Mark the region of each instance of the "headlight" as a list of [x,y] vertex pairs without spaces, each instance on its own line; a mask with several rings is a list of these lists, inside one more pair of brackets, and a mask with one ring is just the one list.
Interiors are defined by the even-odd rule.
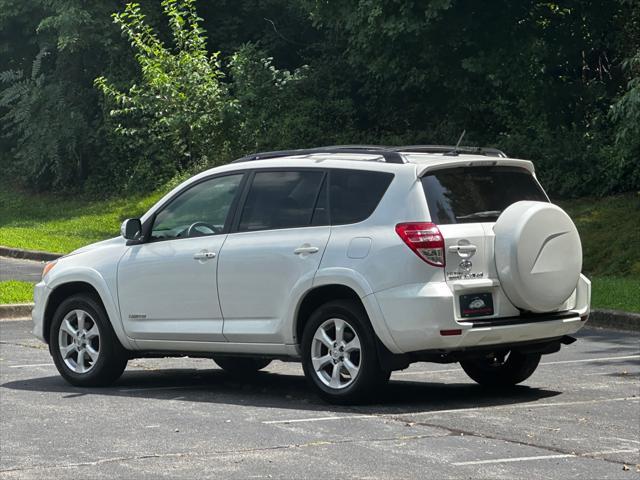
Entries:
[[42,276],[43,279],[49,271],[57,264],[57,260],[55,260],[46,263],[43,269]]

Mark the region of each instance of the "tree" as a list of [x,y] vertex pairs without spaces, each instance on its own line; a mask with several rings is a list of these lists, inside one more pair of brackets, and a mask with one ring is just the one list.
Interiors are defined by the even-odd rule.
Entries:
[[148,152],[166,152],[164,156],[148,159],[152,163],[161,161],[173,164],[177,170],[192,166],[194,162],[215,163],[215,155],[223,154],[228,133],[226,118],[234,107],[223,79],[225,75],[220,66],[219,52],[207,53],[206,38],[195,9],[195,0],[163,0],[162,7],[170,26],[175,49],[168,48],[145,19],[139,4],[129,3],[123,12],[114,14],[113,17],[133,46],[142,75],[140,84],[135,84],[124,91],[119,89],[104,77],[98,77],[94,83],[115,106],[109,113],[116,123],[116,131],[125,136],[134,137],[132,141],[145,144]]
[[0,22],[12,35],[2,37],[1,49],[11,52],[11,56],[1,57],[0,66],[6,68],[0,75],[0,113],[6,149],[11,149],[10,164],[5,169],[35,189],[49,189],[76,190],[85,183],[93,169],[104,161],[105,140],[101,130],[101,110],[92,83],[98,71],[109,70],[117,58],[117,63],[123,62],[119,50],[109,39],[117,32],[103,19],[117,2],[68,0],[29,0],[11,8],[1,9]]

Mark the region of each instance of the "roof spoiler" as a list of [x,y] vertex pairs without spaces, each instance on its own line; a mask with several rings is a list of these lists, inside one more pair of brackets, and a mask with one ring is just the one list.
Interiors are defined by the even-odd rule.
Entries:
[[493,159],[489,158],[469,159],[451,159],[445,162],[437,162],[421,164],[417,164],[417,177],[419,178],[423,176],[429,171],[448,168],[465,167],[480,167],[503,166],[507,166],[524,168],[535,175],[535,168],[532,161],[512,158],[494,158]]

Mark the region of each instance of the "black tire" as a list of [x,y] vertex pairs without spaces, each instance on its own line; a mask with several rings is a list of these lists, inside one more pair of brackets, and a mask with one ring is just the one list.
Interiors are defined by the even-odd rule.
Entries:
[[[63,301],[56,310],[50,329],[49,344],[50,353],[59,372],[66,381],[73,385],[83,387],[100,387],[109,386],[121,376],[128,362],[128,353],[121,345],[114,331],[102,304],[96,297],[88,294],[76,294]],[[65,362],[60,351],[59,334],[62,323],[66,316],[75,310],[83,310],[90,316],[90,320],[94,321],[99,331],[99,356],[86,373],[75,372]]]
[[271,363],[270,359],[243,357],[236,357],[226,356],[224,357],[214,357],[215,363],[228,373],[238,376],[249,376],[268,366]]
[[[391,372],[382,369],[379,362],[375,334],[370,325],[366,312],[361,305],[356,302],[348,300],[339,300],[326,303],[313,312],[304,328],[302,339],[302,365],[307,380],[321,398],[331,403],[338,404],[349,404],[362,403],[364,399],[373,400],[372,395],[388,381]],[[350,384],[342,388],[331,388],[321,380],[312,363],[312,349],[313,337],[320,326],[332,319],[343,319],[358,337],[360,341],[359,370]]]
[[541,355],[533,353],[526,354],[515,351],[511,351],[506,359],[503,362],[504,354],[488,356],[464,360],[460,362],[463,369],[468,376],[476,382],[481,385],[489,387],[510,387],[522,382],[530,377],[536,369],[541,359]]

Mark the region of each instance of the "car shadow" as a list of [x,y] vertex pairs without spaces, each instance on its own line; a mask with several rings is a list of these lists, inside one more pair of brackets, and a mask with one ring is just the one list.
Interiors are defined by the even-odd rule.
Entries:
[[382,414],[402,414],[445,409],[449,410],[519,404],[531,402],[556,396],[562,392],[524,386],[518,386],[506,389],[487,389],[472,383],[439,383],[393,380],[376,392],[367,404],[355,406],[336,406],[324,402],[315,395],[302,376],[278,373],[262,372],[240,380],[221,370],[181,369],[127,371],[113,386],[106,388],[80,388],[69,385],[58,375],[13,381],[2,384],[1,388],[37,392],[59,392],[66,398],[88,395],[96,395],[206,403],[341,413]]
[[602,329],[589,327],[581,330],[575,336],[578,338],[593,340],[593,344],[601,345],[605,343],[614,344],[611,346],[595,348],[583,351],[583,353],[600,357],[634,355],[640,354],[639,337],[637,332],[632,332]]
[[[563,392],[521,385],[507,389],[486,389],[471,382],[441,383],[393,378],[389,384],[374,394],[367,404],[347,407],[331,405],[318,398],[301,375],[266,370],[245,378],[237,378],[219,369],[181,368],[153,369],[132,369],[131,365],[113,386],[106,388],[80,388],[69,385],[58,375],[10,381],[2,384],[0,388],[47,393],[59,393],[67,398],[89,395],[109,396],[179,401],[185,404],[196,402],[324,412],[374,414],[398,414],[442,410],[457,410],[469,408],[504,406],[528,403],[557,396]],[[622,337],[620,333],[586,327],[575,336],[616,342],[614,347],[592,349],[586,353],[602,356],[621,356],[638,354],[637,333]],[[637,365],[637,359],[625,359],[607,360],[606,365],[615,365],[625,370],[617,373],[603,373],[603,375],[618,375],[623,378],[636,379],[638,374],[623,367]]]

